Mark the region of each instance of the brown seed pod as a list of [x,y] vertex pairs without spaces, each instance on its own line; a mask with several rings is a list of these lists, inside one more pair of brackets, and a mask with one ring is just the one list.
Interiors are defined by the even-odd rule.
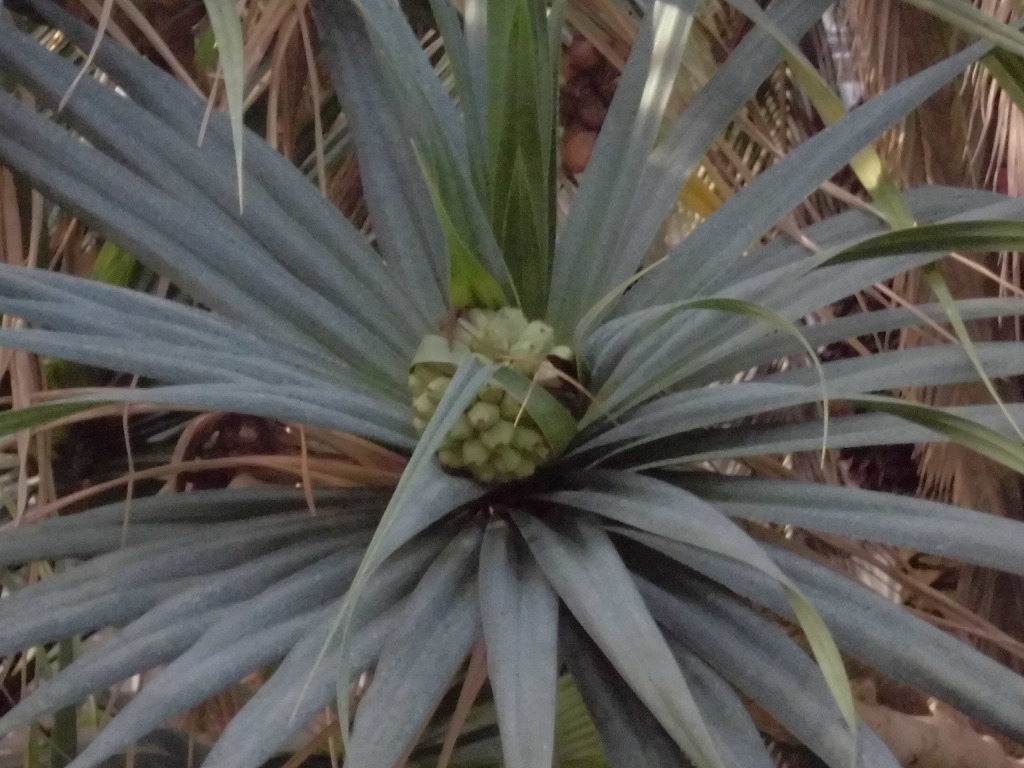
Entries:
[[575,121],[575,117],[578,99],[577,95],[571,88],[571,82],[560,90],[559,97],[559,119],[561,125],[566,126]]
[[569,80],[561,90],[561,95],[572,102],[576,102],[590,92],[592,89],[589,78],[584,75],[576,75]]
[[588,91],[580,99],[576,106],[576,115],[578,122],[582,124],[585,128],[595,131],[600,129],[607,113],[607,108],[601,99],[592,91]]
[[578,72],[588,70],[595,67],[603,61],[603,58],[595,46],[590,41],[583,37],[577,37],[569,47],[567,54],[570,66],[574,70]]
[[620,74],[611,67],[609,71],[603,74],[601,78],[595,84],[595,89],[605,104],[609,104],[613,98],[618,87],[620,79]]
[[581,129],[578,125],[567,129],[563,143],[563,166],[567,173],[574,175],[580,173],[586,168],[596,143],[597,133],[591,130]]

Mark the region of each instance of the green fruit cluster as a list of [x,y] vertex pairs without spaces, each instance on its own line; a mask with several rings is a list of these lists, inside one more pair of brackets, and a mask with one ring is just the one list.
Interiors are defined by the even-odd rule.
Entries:
[[[408,382],[412,397],[415,429],[422,433],[447,389],[461,356],[474,354],[486,361],[507,365],[535,382],[536,386],[553,386],[558,380],[555,368],[547,359],[553,357],[572,362],[573,355],[568,347],[554,344],[553,328],[540,321],[528,321],[519,309],[504,308],[497,311],[474,309],[459,319],[451,336],[455,362],[423,361],[412,366]],[[508,392],[494,380],[484,386],[447,435],[437,454],[441,463],[450,469],[464,471],[484,482],[526,478],[533,474],[536,468],[552,458],[552,450],[534,419],[523,409],[521,401]]]

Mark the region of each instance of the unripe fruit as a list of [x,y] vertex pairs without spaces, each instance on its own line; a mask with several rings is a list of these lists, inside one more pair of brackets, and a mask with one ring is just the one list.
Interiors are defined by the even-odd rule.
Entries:
[[503,389],[496,382],[489,382],[478,392],[478,397],[482,402],[496,404],[500,403],[505,393]]
[[500,420],[500,412],[498,407],[492,403],[481,402],[477,402],[468,410],[466,414],[470,424],[478,431],[483,431],[495,424]]
[[505,393],[500,404],[499,411],[502,418],[503,419],[513,422],[519,417],[522,410],[522,403],[510,394]]
[[[408,379],[414,413],[413,426],[422,433],[451,383],[457,361],[471,353],[483,362],[509,366],[532,380],[534,387],[553,387],[560,384],[556,368],[547,360],[549,356],[572,363],[575,359],[569,346],[554,344],[554,331],[542,321],[529,322],[520,310],[506,307],[497,311],[471,309],[458,319],[449,336],[449,349],[461,350],[445,362],[428,361],[414,364]],[[523,408],[521,401],[493,380],[486,383],[445,436],[437,455],[442,464],[452,470],[467,472],[482,482],[526,478],[552,457],[553,451],[530,413]]]
[[463,458],[463,454],[461,450],[455,450],[447,448],[443,448],[438,452],[438,456],[441,462],[452,469],[459,469],[465,467],[465,462]]
[[504,446],[498,450],[495,463],[502,471],[511,475],[518,469],[523,460],[522,455],[512,447]]
[[536,465],[528,459],[524,458],[513,472],[514,477],[522,479],[531,476],[536,470]]
[[447,388],[451,382],[451,378],[444,376],[440,376],[430,381],[426,388],[427,393],[436,401],[440,400]]
[[511,443],[513,437],[514,429],[513,424],[508,421],[498,421],[497,423],[485,431],[481,433],[480,440],[487,448],[492,450],[501,445],[507,445]]
[[489,457],[489,452],[485,446],[478,440],[466,440],[463,444],[462,458],[465,463],[472,467],[482,467],[487,461]]
[[433,413],[436,406],[434,400],[430,397],[429,393],[425,391],[413,400],[413,407],[417,415],[426,417]]
[[520,425],[516,427],[512,442],[515,447],[523,451],[529,452],[533,451],[539,446],[543,444],[543,438],[539,432],[529,427]]
[[516,309],[506,307],[498,310],[497,316],[506,327],[509,338],[515,338],[522,335],[528,325],[525,317],[521,311]]
[[464,440],[473,434],[474,430],[467,417],[462,414],[449,432],[448,437],[453,440],[458,441]]

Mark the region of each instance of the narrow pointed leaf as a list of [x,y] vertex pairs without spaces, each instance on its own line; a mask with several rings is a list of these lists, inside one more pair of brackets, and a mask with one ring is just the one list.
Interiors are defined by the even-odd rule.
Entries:
[[437,319],[443,314],[447,264],[443,239],[429,191],[420,172],[419,164],[394,108],[386,98],[388,87],[365,27],[358,13],[347,2],[315,3],[322,41],[326,54],[335,64],[331,69],[355,139],[367,203],[377,223],[375,234],[385,256],[399,273],[417,310],[427,317]]
[[551,176],[553,164],[556,92],[551,78],[552,64],[549,59],[547,5],[536,0],[509,0],[488,8],[487,41],[489,184],[491,221],[523,310],[531,319],[542,315],[547,301],[550,276],[550,252],[553,244],[555,180]]
[[[889,332],[925,324],[928,320],[942,322],[947,316],[941,304],[926,304],[908,308],[903,308],[860,313],[813,325],[802,329],[805,339],[815,348],[872,334]],[[747,365],[759,366],[793,353],[801,353],[795,340],[776,334],[749,345],[711,365],[693,383],[703,385],[720,379],[732,372],[742,369]],[[965,299],[958,302],[961,317],[965,320],[1010,317],[1024,313],[1024,301],[1017,299]]]
[[[597,397],[605,397],[601,406],[615,413],[626,407],[639,403],[658,392],[669,388],[679,381],[679,372],[666,368],[664,357],[659,358],[649,344],[640,344],[636,350],[625,357],[599,392]],[[711,297],[686,300],[665,309],[665,315],[687,310],[707,310],[734,315],[767,325],[775,330],[789,335],[800,342],[818,373],[824,412],[828,413],[828,386],[815,350],[809,345],[795,325],[772,309],[747,300],[728,297]],[[827,414],[823,426],[823,442],[827,441]]]
[[627,682],[683,751],[703,766],[721,768],[724,764],[684,678],[609,539],[595,524],[567,520],[556,530],[530,516],[518,512],[514,518],[546,576],[569,609]]
[[829,486],[797,482],[687,475],[678,479],[686,487],[731,517],[795,526],[897,545],[1015,573],[1024,573],[1019,553],[1024,550],[1024,526],[1019,522],[935,502],[847,487]]
[[627,473],[591,471],[574,478],[582,489],[555,492],[547,495],[547,499],[571,508],[583,509],[672,540],[696,546],[734,559],[756,569],[782,586],[832,693],[852,732],[856,732],[856,716],[853,695],[839,651],[820,616],[809,601],[754,540],[713,507],[688,494],[679,493],[679,489],[655,479]]
[[99,648],[78,659],[56,677],[43,683],[0,720],[0,733],[6,733],[24,726],[59,707],[76,704],[92,693],[109,687],[132,675],[171,661],[187,649],[218,620],[226,604],[250,597],[320,555],[325,555],[341,543],[336,539],[293,547],[226,571],[168,599],[125,628],[120,634]]
[[633,224],[629,215],[682,61],[693,19],[695,3],[684,0],[653,2],[640,28],[579,190],[557,244],[548,317],[556,328],[573,328],[593,305],[632,273],[640,261],[623,259],[616,246]]
[[[291,650],[303,660],[294,662],[312,673],[328,654],[336,662],[337,642],[329,637],[336,625],[336,617],[341,607],[336,598],[345,591],[359,561],[360,552],[342,551],[289,577],[253,598],[225,609],[214,624],[185,652],[162,672],[163,683],[145,688],[80,758],[82,767],[113,753],[180,709],[187,708],[219,686],[225,686],[242,677],[248,670],[284,656]],[[350,656],[345,661],[361,671],[379,647],[381,623],[391,606],[406,592],[438,549],[438,537],[427,537],[395,557],[385,575],[372,581],[367,593],[372,609],[366,622],[353,632]],[[330,681],[326,689],[314,684],[311,675],[294,681],[291,716],[304,712],[309,716],[307,694],[317,698],[319,710],[333,697],[334,680],[320,673],[319,678]],[[235,753],[237,758],[256,750],[280,745],[270,733]],[[309,637],[322,644],[309,652]],[[369,633],[369,646],[364,640],[363,630]],[[287,728],[295,725],[288,719]]]
[[[582,440],[575,451],[580,453],[606,446],[621,444],[603,456],[603,460],[652,440],[797,405],[812,403],[820,398],[819,375],[813,368],[795,368],[725,387],[701,387],[663,396],[624,415],[619,424]],[[822,365],[830,397],[841,398],[871,392],[883,392],[911,386],[936,386],[976,381],[977,367],[959,346],[953,345],[934,345],[841,360]],[[999,342],[974,345],[978,361],[994,378],[1024,374],[1024,345]]]
[[[893,398],[866,396],[843,398],[854,405],[880,412],[832,419],[827,447],[836,448],[926,442],[956,442],[1017,471],[1024,469],[1024,445],[1002,433],[1012,432],[1003,408],[993,405],[934,408]],[[791,425],[724,428],[702,433],[656,440],[622,454],[621,465],[637,470],[724,458],[815,450],[820,447],[821,424],[815,420]],[[1018,403],[1004,407],[1016,419],[1020,419],[1022,408]]]
[[[269,243],[280,232],[311,237],[319,246],[291,252],[308,260],[308,274],[319,274],[321,286],[327,273],[340,271],[342,264],[352,270],[353,280],[346,294],[359,300],[367,294],[352,290],[353,283],[385,300],[398,301],[403,294],[379,257],[355,227],[311,184],[299,175],[288,160],[247,129],[244,134],[247,163],[245,199],[251,202],[245,214],[247,225],[262,232],[261,239]],[[123,88],[137,105],[159,118],[148,125],[171,127],[184,142],[193,147],[204,117],[204,104],[172,76],[107,38],[97,52],[96,63]],[[216,170],[209,177],[210,182],[231,183],[228,172],[232,148],[229,120],[215,112],[210,118],[203,150],[203,164]],[[28,0],[33,8],[86,50],[95,36],[94,30],[47,0]],[[333,278],[329,281],[341,291],[346,281]],[[290,249],[274,247],[274,252],[285,255]],[[220,203],[232,202],[216,195]]]
[[[0,632],[0,654],[5,656],[33,645],[97,630],[106,626],[123,624],[141,615],[163,600],[198,583],[200,577],[193,576],[169,581],[163,581],[132,588],[114,588],[99,596],[90,596],[77,601],[71,606],[40,607],[44,612],[29,615],[23,612],[4,611],[4,627]],[[9,604],[2,607],[10,608]]]
[[[337,651],[325,657],[319,653],[333,631],[334,616],[341,607],[336,606],[328,610],[326,619],[297,643],[279,665],[276,671],[231,721],[203,764],[204,768],[241,768],[261,764],[280,751],[290,739],[306,729],[310,721],[335,699],[336,681],[331,673],[337,666]],[[393,630],[397,621],[398,608],[381,603],[378,616],[355,630],[349,644],[347,660],[353,669],[363,670],[376,658],[385,639]]]
[[641,288],[647,300],[671,295],[680,298],[702,293],[714,280],[727,273],[750,244],[866,144],[989,51],[992,45],[978,43],[900,83],[861,107],[842,121],[818,133],[759,176],[739,195],[728,202],[674,252],[658,285],[653,289]]
[[[371,575],[395,550],[418,533],[447,514],[479,497],[483,492],[483,487],[470,480],[452,477],[443,471],[435,453],[451,428],[491,376],[494,366],[482,366],[471,356],[460,364],[413,453],[375,532],[353,581],[340,626],[342,647],[362,593]],[[347,728],[347,721],[342,717],[343,729]]]
[[[161,604],[122,631],[120,639],[141,636],[173,624],[200,610],[225,609],[223,625],[229,625],[236,639],[244,634],[243,617],[247,610],[263,614],[269,619],[277,606],[282,605],[288,610],[297,611],[313,607],[326,598],[317,598],[313,594],[332,580],[339,583],[368,537],[365,533],[354,535],[327,538],[286,548],[217,574],[195,588],[177,595]],[[229,638],[219,634],[219,640],[226,642]]]
[[[165,301],[142,292],[126,290],[93,281],[44,270],[30,270],[5,264],[0,266],[0,295],[4,304],[13,299],[37,302],[37,306],[59,305],[82,316],[86,323],[91,321],[111,329],[121,324],[119,335],[134,337],[146,333],[166,339],[185,341],[208,348],[242,352],[283,360],[301,370],[319,371],[325,375],[337,375],[340,369],[338,362],[309,350],[288,345],[279,338],[261,338],[240,326],[212,313],[174,302]],[[126,327],[122,321],[125,314],[131,315],[134,321],[131,327]],[[32,316],[24,316],[32,322],[36,319]]]
[[[0,121],[5,129],[0,141],[0,156],[86,220],[153,269],[165,275],[200,300],[228,316],[254,324],[270,337],[283,337],[301,346],[324,349],[349,347],[350,343],[330,312],[316,314],[314,307],[329,308],[329,303],[309,287],[301,284],[271,257],[229,232],[215,225],[194,201],[169,195],[143,179],[126,174],[123,166],[83,143],[9,95],[0,93]],[[96,185],[96,179],[117,179],[116,183]],[[253,261],[260,263],[260,269],[252,269]]]
[[[848,768],[854,755],[850,731],[822,682],[816,666],[783,631],[748,608],[721,594],[711,586],[688,580],[686,594],[671,594],[641,580],[641,590],[652,610],[667,631],[716,670],[722,677],[758,703],[833,768]],[[857,741],[860,748],[859,765],[881,768],[896,768],[900,765],[874,733],[861,725]]]
[[505,523],[492,523],[485,533],[480,562],[480,605],[483,635],[486,646],[488,674],[494,695],[502,741],[504,764],[509,768],[532,768],[549,765],[553,757],[556,698],[558,623],[558,598],[525,547],[514,538],[515,534]]
[[[450,0],[430,0],[430,6],[443,40],[445,51],[451,63],[459,99],[466,124],[467,142],[475,186],[482,192],[487,188],[484,180],[486,173],[487,109],[485,96],[475,81],[469,43],[463,29],[464,22]],[[469,11],[464,9],[464,16],[469,17]]]
[[449,302],[453,309],[466,309],[476,307],[499,308],[508,304],[500,284],[483,266],[473,248],[468,244],[456,225],[448,209],[437,179],[433,177],[431,168],[418,153],[421,171],[428,187],[447,245],[447,269]]
[[920,224],[912,228],[899,230],[870,238],[838,253],[818,266],[825,267],[867,259],[936,250],[951,251],[960,250],[972,252],[1016,250],[1024,246],[1024,222],[1000,220],[980,220],[948,223]]
[[159,685],[149,686],[131,700],[122,710],[70,764],[76,768],[89,768],[114,755],[167,720],[226,689],[252,672],[281,659],[298,640],[329,614],[331,608],[323,608],[287,620],[277,625],[269,626],[236,643],[222,647],[171,680],[165,677]]
[[737,765],[747,768],[769,768],[775,764],[769,756],[760,733],[734,689],[727,683],[697,655],[675,644],[671,644],[673,652],[689,681],[695,697],[705,715],[705,720],[716,739]]
[[616,768],[620,766],[636,766],[640,768],[677,768],[688,763],[672,740],[644,704],[638,698],[581,627],[571,620],[563,621],[562,635],[567,665],[592,715],[610,764]]
[[241,21],[236,12],[234,4],[231,0],[204,0],[210,24],[215,36],[218,53],[219,68],[223,76],[229,111],[237,171],[238,203],[240,211],[244,208],[243,189],[243,146],[245,83],[245,69]]
[[[399,350],[409,347],[417,334],[402,317],[390,327],[365,309],[366,294],[394,302],[398,296],[385,276],[364,268],[365,259],[355,258],[352,252],[367,249],[366,244],[346,238],[349,251],[342,260],[331,253],[337,246],[320,244],[257,185],[248,185],[250,202],[259,209],[259,215],[237,214],[237,204],[230,206],[230,184],[225,178],[230,169],[229,151],[224,147],[194,146],[198,120],[191,136],[184,137],[140,107],[93,80],[83,81],[63,113],[93,146],[117,162],[120,175],[131,174],[132,181],[150,185],[184,206],[201,221],[200,234],[212,232],[221,244],[192,249],[202,257],[209,253],[232,253],[242,244],[247,246],[246,258],[261,263],[264,272],[281,276],[282,287],[296,279],[304,284],[311,307],[322,299],[329,301],[333,311],[320,313],[322,324],[347,326],[343,346],[363,349],[362,358],[373,369],[385,362],[380,342]],[[9,26],[0,27],[0,47],[14,74],[39,96],[43,104],[56,104],[75,74],[74,67]],[[294,196],[308,191],[309,183],[290,168]],[[267,327],[267,334],[281,338],[288,324]],[[231,260],[207,260],[218,270],[231,265]],[[401,371],[401,354],[391,362],[393,371]],[[66,150],[81,154],[85,146],[70,144]],[[376,335],[375,345],[370,343],[368,328]],[[147,250],[141,255],[148,260],[153,256]],[[151,66],[140,60],[137,69]],[[245,276],[253,282],[251,266]],[[284,278],[283,266],[292,276]],[[335,212],[329,212],[334,219],[342,218]],[[119,183],[130,186],[127,177]],[[230,240],[235,250],[223,244]],[[287,289],[294,294],[296,284]]]
[[268,387],[261,385],[249,388],[236,383],[211,383],[128,389],[106,388],[90,396],[82,395],[52,404],[92,406],[114,402],[133,402],[175,406],[185,410],[222,410],[314,425],[352,433],[396,447],[407,448],[414,443],[406,412],[402,409],[342,391],[316,390],[305,387]]
[[[962,641],[920,619],[896,603],[877,594],[840,573],[787,550],[769,546],[770,555],[795,580],[820,609],[841,646],[884,673],[920,689],[933,693],[963,712],[999,726],[1014,739],[1024,732],[1024,715],[1014,703],[1024,697],[1024,680]],[[792,615],[782,592],[752,569],[684,545],[669,544],[644,534],[634,537],[746,598],[755,601],[788,618]]]
[[[725,131],[737,112],[742,108],[783,60],[783,53],[768,33],[758,27],[748,33],[725,62],[697,95],[647,160],[626,220],[630,224],[621,232],[621,242],[615,250],[620,253],[620,274],[607,285],[609,289],[625,280],[639,265],[653,242],[661,225],[676,204],[679,191],[695,170],[715,140]],[[783,0],[774,4],[766,11],[783,32],[798,41],[821,17],[830,4],[830,0]]]
[[[473,527],[449,545],[424,575],[406,603],[398,625],[383,647],[372,683],[360,703],[346,753],[346,764],[352,768],[371,768],[394,765],[422,726],[464,659],[479,630],[479,612],[476,586],[472,577],[479,551],[481,528]],[[346,665],[342,667],[341,680],[348,680],[350,668]]]

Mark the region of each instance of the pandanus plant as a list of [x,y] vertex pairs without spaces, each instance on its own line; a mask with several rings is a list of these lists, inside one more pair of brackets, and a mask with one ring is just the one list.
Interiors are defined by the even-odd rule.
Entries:
[[[504,761],[509,768],[546,768],[552,764],[557,680],[572,676],[614,766],[771,766],[746,704],[752,701],[832,766],[896,766],[886,746],[859,722],[839,649],[1016,739],[1024,737],[1024,680],[914,614],[788,548],[780,531],[796,527],[904,547],[1024,574],[1024,525],[966,510],[867,490],[737,473],[750,457],[875,444],[957,440],[1017,469],[1024,468],[1014,403],[943,410],[910,404],[894,391],[1024,374],[1024,344],[970,344],[965,321],[1024,313],[1024,299],[950,301],[932,271],[939,303],[807,323],[818,309],[957,249],[992,250],[1024,243],[1024,202],[989,193],[937,187],[896,194],[861,150],[991,48],[982,41],[919,73],[838,121],[762,173],[659,262],[659,229],[705,151],[783,58],[828,7],[828,0],[777,0],[768,8],[737,2],[758,23],[676,120],[665,117],[697,6],[696,0],[651,0],[589,164],[565,214],[556,203],[556,78],[564,1],[431,0],[455,88],[443,84],[396,4],[387,0],[314,0],[319,35],[355,145],[372,226],[372,241],[351,225],[280,155],[216,114],[197,147],[205,105],[163,72],[107,39],[95,54],[104,79],[84,78],[59,112],[77,69],[7,21],[0,24],[0,71],[31,100],[0,92],[0,158],[18,175],[172,282],[182,295],[174,301],[43,270],[0,265],[0,310],[29,324],[0,331],[0,344],[142,376],[142,388],[105,390],[95,399],[226,410],[344,430],[406,453],[409,461],[396,489],[318,491],[312,516],[296,488],[226,489],[135,498],[125,530],[121,503],[0,533],[0,564],[69,559],[79,563],[0,600],[0,654],[116,626],[118,632],[39,686],[0,720],[5,734],[141,671],[161,668],[72,763],[90,767],[254,670],[274,669],[208,754],[207,768],[254,768],[334,701],[344,728],[346,766],[389,768],[404,759],[473,648],[483,648]],[[875,204],[814,225],[801,241],[760,239],[809,193],[852,160]],[[951,322],[961,342],[818,364],[814,349],[925,322]],[[86,49],[95,32],[44,0],[30,0],[37,14]],[[87,405],[83,398],[3,414],[7,432]],[[828,400],[848,403],[847,415],[828,420]],[[362,679],[353,716],[349,690]]]

